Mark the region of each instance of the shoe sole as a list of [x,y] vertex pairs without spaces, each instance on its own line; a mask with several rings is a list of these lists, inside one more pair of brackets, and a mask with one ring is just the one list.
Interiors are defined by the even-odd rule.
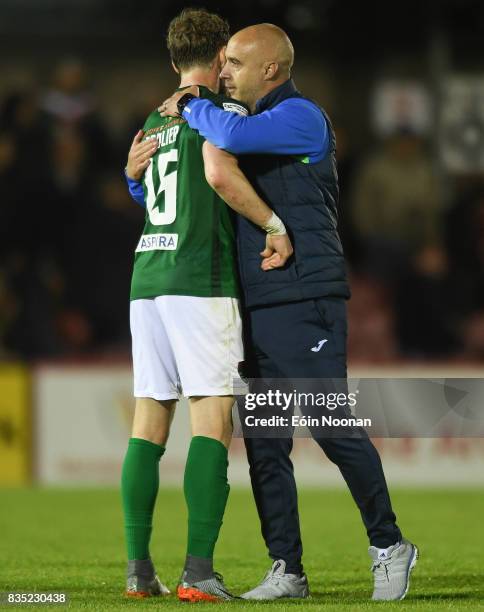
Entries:
[[410,575],[417,562],[419,557],[419,553],[418,549],[414,544],[413,547],[413,553],[411,558],[409,564],[407,571],[407,579],[405,591],[399,599],[399,600],[403,600],[407,594],[409,589],[410,581]]
[[172,594],[169,592],[161,592],[153,593],[141,591],[125,591],[124,596],[128,598],[143,599],[153,597],[162,597]]
[[245,597],[243,594],[240,598],[246,601],[276,601],[286,599],[309,599],[311,595],[283,595],[275,597]]
[[306,599],[310,598],[309,589],[307,589],[300,594],[294,595],[285,594],[287,595],[280,595],[276,597],[246,597],[244,593],[241,598],[247,601],[276,601],[280,599]]
[[125,591],[124,596],[129,598],[142,599],[161,595],[161,593],[159,594],[151,594],[147,592],[139,591]]
[[225,601],[223,598],[207,593],[193,587],[181,587],[179,586],[177,590],[177,596],[180,601],[194,603],[204,601],[208,602],[219,603]]

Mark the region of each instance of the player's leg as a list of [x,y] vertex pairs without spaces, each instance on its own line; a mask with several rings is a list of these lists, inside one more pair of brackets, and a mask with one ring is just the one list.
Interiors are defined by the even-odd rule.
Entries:
[[191,397],[189,401],[190,407],[190,417],[192,437],[207,437],[215,440],[222,444],[227,451],[231,443],[233,427],[232,418],[232,408],[234,404],[234,396],[228,396],[198,397]]
[[173,419],[176,404],[176,400],[157,400],[150,398],[143,398],[137,397],[135,405],[135,410],[132,427],[132,438],[140,438],[165,448],[168,440],[171,423]]
[[169,591],[159,582],[150,557],[149,546],[152,528],[152,518],[159,487],[159,462],[164,452],[175,407],[175,402],[178,397],[176,368],[166,334],[153,300],[137,300],[131,303],[131,326],[133,342],[134,391],[136,402],[132,431],[123,465],[121,483],[128,561],[126,594],[135,597],[164,594]]
[[227,477],[228,459],[228,449],[232,433],[232,415],[233,397],[214,396],[210,397],[190,398],[190,410],[192,438],[187,458],[184,479],[184,491],[188,513],[188,528],[187,553],[181,584],[178,590],[179,599],[190,601],[228,599],[232,598],[219,577],[214,573],[213,562],[214,549],[220,530],[229,492]]
[[187,560],[178,592],[180,598],[185,600],[233,598],[213,571],[213,552],[220,528],[229,490],[227,479],[227,449],[231,439],[232,429],[233,382],[237,375],[238,364],[243,358],[240,315],[238,301],[231,298],[204,298],[173,296],[164,296],[156,299],[166,320],[173,320],[174,324],[168,327],[170,342],[174,349],[184,395],[190,397],[190,407],[192,431],[193,436],[188,454],[184,482],[184,488],[188,511],[188,532]]
[[165,451],[165,446],[168,438],[170,425],[175,407],[175,400],[159,401],[148,398],[137,398],[131,438],[129,442],[122,469],[122,492],[128,560],[144,560],[149,559],[149,545],[152,528],[152,518],[159,485],[159,462]]

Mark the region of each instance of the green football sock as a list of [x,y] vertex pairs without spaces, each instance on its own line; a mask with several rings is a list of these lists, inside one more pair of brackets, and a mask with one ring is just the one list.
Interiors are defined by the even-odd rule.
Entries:
[[125,530],[128,559],[149,559],[149,545],[152,528],[152,518],[159,485],[159,461],[166,449],[162,446],[140,438],[131,438],[128,447],[123,466],[121,483],[123,507],[125,520]]
[[227,450],[221,442],[211,438],[200,436],[194,436],[191,441],[185,469],[184,484],[184,490],[188,513],[188,534],[187,555],[211,559],[221,526],[229,491],[229,486],[227,480],[228,455]]

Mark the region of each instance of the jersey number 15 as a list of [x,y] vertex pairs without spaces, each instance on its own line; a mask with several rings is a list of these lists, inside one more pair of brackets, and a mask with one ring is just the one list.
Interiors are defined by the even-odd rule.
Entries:
[[[173,223],[176,217],[177,170],[167,174],[166,173],[168,162],[178,162],[178,152],[176,148],[159,155],[156,164],[151,160],[145,175],[145,182],[147,190],[147,199],[146,203],[150,221],[154,225],[167,225]],[[165,205],[162,213],[156,204],[156,200],[164,191],[164,195]],[[159,187],[155,191],[154,180],[154,175],[156,172],[160,178]]]

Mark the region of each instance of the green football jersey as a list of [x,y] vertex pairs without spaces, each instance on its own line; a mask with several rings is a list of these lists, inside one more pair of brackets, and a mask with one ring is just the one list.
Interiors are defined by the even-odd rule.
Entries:
[[[234,221],[232,211],[208,184],[205,178],[202,151],[204,138],[190,128],[183,118],[161,117],[156,110],[148,118],[144,126],[144,139],[157,138],[159,146],[142,180],[146,205],[146,216],[144,229],[136,249],[131,288],[131,299],[150,298],[162,295],[181,295],[205,297],[235,297],[239,296]],[[232,111],[247,112],[239,103],[223,96],[215,94],[205,87],[200,87],[200,96],[212,100],[218,106]]]

